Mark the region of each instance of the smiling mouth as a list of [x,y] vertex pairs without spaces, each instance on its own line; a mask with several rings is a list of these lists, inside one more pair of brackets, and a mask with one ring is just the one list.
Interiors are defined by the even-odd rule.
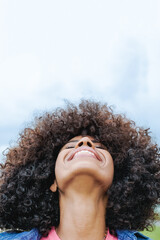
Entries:
[[97,153],[95,153],[92,151],[84,149],[82,149],[77,151],[73,154],[72,155],[68,160],[69,161],[75,158],[80,157],[91,157],[97,159],[98,161],[102,161],[102,160]]

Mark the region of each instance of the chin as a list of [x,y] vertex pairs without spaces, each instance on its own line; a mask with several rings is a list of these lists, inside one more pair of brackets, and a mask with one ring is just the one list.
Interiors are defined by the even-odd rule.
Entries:
[[61,178],[59,178],[57,182],[59,187],[62,191],[66,191],[68,187],[72,186],[72,189],[74,185],[76,187],[78,191],[87,185],[89,189],[89,184],[92,190],[95,186],[100,186],[103,191],[106,192],[111,184],[113,179],[111,179],[108,175],[108,178],[106,172],[98,171],[96,166],[91,165],[88,168],[87,164],[80,167],[72,166],[69,171],[67,175],[66,172],[64,175],[62,172]]

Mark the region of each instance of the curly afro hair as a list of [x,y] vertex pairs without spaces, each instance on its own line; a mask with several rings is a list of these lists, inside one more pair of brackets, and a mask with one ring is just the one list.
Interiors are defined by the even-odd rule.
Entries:
[[153,143],[149,134],[149,129],[138,128],[133,121],[127,119],[124,115],[114,114],[112,108],[104,104],[89,100],[82,100],[78,106],[68,103],[65,108],[57,108],[53,113],[45,113],[42,117],[37,117],[30,128],[25,128],[20,135],[17,146],[10,148],[6,155],[6,159],[5,163],[1,165],[0,207],[0,229],[14,229],[30,230],[36,227],[43,236],[47,235],[52,226],[58,226],[59,222],[59,198],[58,191],[54,193],[50,191],[50,187],[55,178],[55,167],[56,159],[60,149],[72,138],[81,134],[85,131],[89,135],[97,139],[106,146],[113,158],[115,170],[113,182],[108,192],[109,199],[106,208],[106,225],[114,233],[116,229],[141,230],[150,228],[155,217],[154,208],[159,204],[160,192],[160,168],[159,149],[157,144]]

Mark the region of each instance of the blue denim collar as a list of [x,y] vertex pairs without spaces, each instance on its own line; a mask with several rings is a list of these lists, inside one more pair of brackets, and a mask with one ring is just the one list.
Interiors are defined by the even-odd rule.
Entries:
[[41,237],[37,229],[33,229],[30,231],[26,231],[18,233],[16,232],[2,232],[0,235],[0,240],[40,240]]
[[118,236],[118,240],[151,240],[149,237],[145,236],[141,233],[137,231],[125,230],[116,230]]
[[[31,231],[27,231],[19,233],[13,232],[4,232],[0,234],[0,240],[40,240],[41,236],[38,231],[37,229],[32,229]],[[151,239],[145,236],[137,231],[121,230],[117,230],[118,240],[151,240]]]

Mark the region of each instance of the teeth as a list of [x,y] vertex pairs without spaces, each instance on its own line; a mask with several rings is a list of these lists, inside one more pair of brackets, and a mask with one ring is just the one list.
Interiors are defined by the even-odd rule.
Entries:
[[91,152],[86,150],[84,150],[77,152],[75,155],[75,156],[82,153],[86,153],[91,155],[94,156],[94,153]]

